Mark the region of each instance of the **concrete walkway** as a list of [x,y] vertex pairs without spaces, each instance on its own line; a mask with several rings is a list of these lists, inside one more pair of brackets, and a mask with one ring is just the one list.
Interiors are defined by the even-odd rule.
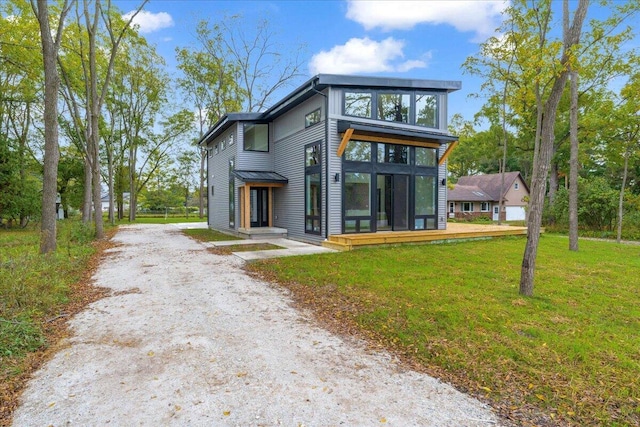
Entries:
[[[278,238],[274,239],[253,239],[205,242],[204,245],[208,247],[220,247],[241,245],[270,244],[284,248],[282,249],[277,249],[253,251],[249,251],[231,252],[237,257],[246,261],[265,259],[289,256],[297,256],[336,252],[335,250],[316,245],[306,243],[283,238]],[[195,223],[177,223],[172,225],[180,229],[207,229],[207,223],[203,222]]]
[[284,248],[282,249],[276,249],[253,251],[249,251],[231,252],[236,256],[246,261],[258,260],[263,259],[291,256],[310,255],[315,254],[336,252],[336,250],[288,239],[280,238],[275,239],[268,239],[260,240],[256,239],[210,242],[206,243],[207,246],[214,247],[219,247],[250,244],[271,244]]

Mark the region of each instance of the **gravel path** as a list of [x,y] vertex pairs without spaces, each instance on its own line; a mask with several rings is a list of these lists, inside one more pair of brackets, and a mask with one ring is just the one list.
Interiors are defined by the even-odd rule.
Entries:
[[362,343],[333,335],[314,325],[310,317],[293,308],[287,293],[243,274],[242,261],[232,256],[216,256],[169,224],[122,226],[114,239],[121,245],[109,251],[94,277],[96,285],[112,289],[112,295],[97,302],[71,320],[72,335],[68,346],[59,351],[31,380],[14,415],[14,426],[157,426],[161,425],[218,426],[495,426],[500,422],[487,406],[428,376],[401,369],[388,354],[367,351]]

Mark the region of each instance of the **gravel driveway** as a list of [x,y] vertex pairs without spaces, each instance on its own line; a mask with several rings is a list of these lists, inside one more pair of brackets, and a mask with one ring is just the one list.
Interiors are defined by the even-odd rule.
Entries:
[[314,325],[312,318],[294,309],[286,292],[247,276],[242,269],[242,261],[233,256],[220,256],[209,253],[203,245],[182,235],[177,227],[170,225],[121,226],[114,240],[121,245],[109,251],[94,277],[96,285],[112,289],[111,295],[95,303],[70,321],[72,334],[67,347],[59,351],[30,381],[14,418],[14,426],[158,426],[162,425],[215,426],[495,426],[500,423],[489,407],[424,374],[401,369],[388,354],[368,351],[361,342],[336,336]]

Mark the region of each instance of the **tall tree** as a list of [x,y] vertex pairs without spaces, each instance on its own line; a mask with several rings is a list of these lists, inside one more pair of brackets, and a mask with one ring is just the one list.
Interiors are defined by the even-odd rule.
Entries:
[[46,254],[54,252],[57,246],[56,239],[57,235],[56,230],[57,213],[56,209],[57,187],[57,173],[59,158],[58,135],[58,100],[59,78],[57,66],[57,60],[65,19],[71,5],[70,0],[64,0],[58,19],[54,38],[52,34],[49,19],[49,6],[47,0],[32,0],[31,4],[39,24],[41,38],[45,81],[44,89],[44,113],[45,143],[42,203],[41,235],[40,252]]
[[559,60],[560,70],[552,80],[553,84],[547,98],[542,104],[541,114],[542,118],[541,135],[539,147],[534,158],[534,166],[529,207],[527,241],[522,263],[520,283],[520,294],[527,296],[533,296],[535,269],[542,217],[547,176],[549,171],[553,149],[555,133],[555,119],[558,105],[565,87],[574,48],[579,42],[582,31],[582,27],[588,8],[589,0],[579,0],[577,7],[572,20],[569,17],[568,0],[564,0],[563,12],[565,19],[570,21],[564,32],[562,54]]

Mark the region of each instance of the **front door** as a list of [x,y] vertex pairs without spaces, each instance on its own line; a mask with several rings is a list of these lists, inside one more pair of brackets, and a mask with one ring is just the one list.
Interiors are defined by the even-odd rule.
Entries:
[[391,230],[395,231],[408,230],[409,226],[409,175],[397,174],[377,174],[377,231]]
[[499,221],[499,205],[495,205],[493,208],[493,221]]
[[251,187],[250,192],[250,227],[267,227],[269,224],[268,188],[258,187]]

